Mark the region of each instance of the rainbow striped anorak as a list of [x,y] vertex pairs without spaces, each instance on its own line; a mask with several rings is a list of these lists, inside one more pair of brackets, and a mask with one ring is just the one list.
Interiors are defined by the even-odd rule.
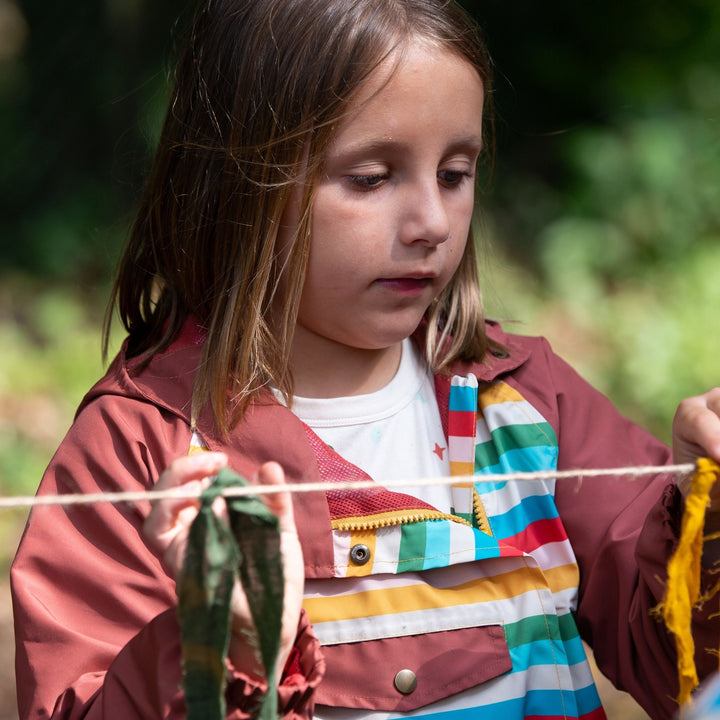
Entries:
[[[558,449],[553,427],[514,389],[503,381],[479,388],[475,375],[453,377],[449,395],[448,444],[452,475],[475,475],[474,480],[460,479],[452,488],[452,514],[443,513],[410,496],[379,489],[370,493],[329,491],[335,562],[335,578],[307,581],[304,605],[317,635],[328,654],[328,678],[332,677],[332,653],[350,651],[355,644],[402,638],[408,641],[407,667],[411,670],[427,661],[438,633],[486,631],[482,642],[500,643],[495,664],[491,654],[478,673],[479,682],[458,662],[458,678],[431,690],[422,686],[406,697],[364,697],[360,689],[352,707],[333,707],[320,686],[316,717],[342,719],[412,717],[452,720],[581,718],[595,720],[605,717],[572,614],[577,604],[578,570],[576,560],[554,502],[554,481],[483,482],[482,474],[556,470]],[[332,451],[311,438],[320,466],[330,478],[333,468]],[[377,658],[377,665],[357,670],[388,677],[389,686],[396,670]],[[364,565],[353,559],[357,545],[367,548]],[[418,637],[429,640],[415,658]],[[452,676],[453,655],[442,661]]]

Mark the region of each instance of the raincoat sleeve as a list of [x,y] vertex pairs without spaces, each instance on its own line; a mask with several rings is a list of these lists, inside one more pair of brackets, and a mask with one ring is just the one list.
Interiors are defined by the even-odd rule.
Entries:
[[[662,600],[668,560],[677,543],[684,502],[670,473],[639,477],[610,477],[558,481],[555,500],[581,569],[577,621],[583,638],[592,646],[599,667],[619,688],[630,692],[652,717],[671,717],[677,710],[678,687],[674,641],[653,611]],[[632,467],[646,465],[663,465],[672,461],[670,449],[620,414],[604,395],[593,388],[543,343],[539,358],[540,371],[527,382],[554,388],[554,399],[545,410],[554,420],[559,438],[559,469]],[[718,669],[717,656],[709,650],[720,648],[720,618],[711,616],[719,610],[717,598],[695,611],[693,629],[698,669],[702,677]]]
[[[119,504],[101,503],[84,506],[37,506],[32,510],[11,571],[16,643],[16,674],[20,718],[43,717],[62,719],[183,718],[186,710],[181,690],[181,656],[174,581],[165,573],[158,557],[145,545],[140,528],[151,506],[143,502]],[[171,460],[187,452],[191,435],[187,424],[171,413],[148,403],[120,396],[103,396],[84,406],[44,475],[38,494],[106,492],[149,489]],[[312,691],[323,671],[317,642],[303,616],[292,660],[279,686],[280,706],[287,718],[312,716]],[[227,718],[247,718],[258,693],[264,691],[228,666]]]

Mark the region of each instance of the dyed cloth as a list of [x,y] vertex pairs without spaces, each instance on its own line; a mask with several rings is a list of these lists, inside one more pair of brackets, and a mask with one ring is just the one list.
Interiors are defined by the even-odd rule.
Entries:
[[183,570],[178,581],[178,605],[182,642],[184,688],[189,720],[222,720],[225,716],[226,659],[230,636],[232,590],[236,581],[241,583],[249,604],[263,666],[267,669],[268,689],[257,709],[258,720],[275,720],[277,713],[275,667],[280,641],[284,583],[280,550],[280,533],[277,519],[259,498],[252,496],[229,497],[225,501],[228,520],[220,519],[213,511],[213,503],[225,489],[248,483],[225,467],[202,494],[200,509],[190,528]]

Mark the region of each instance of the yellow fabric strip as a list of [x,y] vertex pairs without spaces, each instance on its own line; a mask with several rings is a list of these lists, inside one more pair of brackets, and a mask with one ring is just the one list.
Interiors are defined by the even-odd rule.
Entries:
[[692,480],[690,492],[686,498],[680,538],[675,552],[669,561],[667,571],[668,576],[665,597],[656,610],[660,613],[669,631],[674,635],[678,654],[677,663],[679,686],[678,702],[680,706],[691,701],[691,694],[699,683],[694,657],[695,647],[691,632],[692,609],[700,599],[700,581],[705,513],[710,501],[710,492],[720,473],[720,466],[710,459],[702,458],[697,461],[697,468]]

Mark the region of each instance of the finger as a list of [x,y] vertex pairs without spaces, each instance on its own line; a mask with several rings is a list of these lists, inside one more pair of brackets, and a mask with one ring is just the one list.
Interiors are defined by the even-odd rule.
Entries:
[[717,415],[720,415],[720,388],[715,387],[717,388],[713,388],[706,393],[700,397],[704,398],[707,408],[709,409]]
[[192,480],[199,480],[207,476],[214,475],[227,465],[228,459],[226,453],[214,452],[200,452],[178,458],[172,462],[161,475],[155,487],[159,491],[183,485]]
[[[268,507],[278,518],[281,532],[287,532],[296,533],[296,528],[294,520],[293,506],[290,493],[283,492],[275,494],[269,494],[265,496],[265,501]],[[257,483],[261,485],[285,485],[285,476],[282,468],[277,462],[267,462],[262,465],[259,470],[257,476]]]
[[[170,490],[177,488],[185,493],[194,491],[198,493],[210,483],[209,477],[216,474],[227,464],[227,456],[223,453],[197,453],[176,459],[161,475],[154,489],[159,490]],[[199,504],[197,498],[189,497],[180,497],[176,499],[164,499],[160,501],[155,500],[149,519],[153,522],[161,524],[171,521],[174,515],[189,506],[195,507]]]
[[[180,497],[178,498],[165,498],[153,501],[152,508],[143,526],[144,535],[158,550],[165,551],[180,529],[189,526],[198,512],[199,502],[198,497]],[[200,453],[176,459],[161,475],[154,489],[165,490],[176,488],[199,494],[209,483],[209,476],[214,475],[227,464],[227,456],[223,453]]]
[[676,462],[695,461],[700,455],[706,455],[720,462],[720,389],[716,388],[700,396],[689,398],[680,403],[673,422],[673,448]]

